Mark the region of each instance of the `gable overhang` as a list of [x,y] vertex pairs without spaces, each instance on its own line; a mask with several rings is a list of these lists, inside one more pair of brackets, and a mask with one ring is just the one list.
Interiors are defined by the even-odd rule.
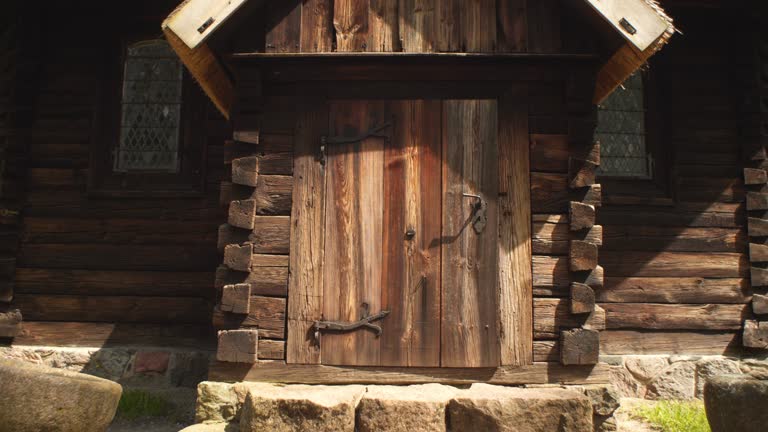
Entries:
[[[206,42],[225,22],[239,11],[250,0],[184,0],[168,17],[162,24],[163,31],[169,43],[206,94],[222,114],[229,120],[234,100],[234,81],[221,61]],[[588,4],[591,11],[608,23],[624,40],[624,44],[606,60],[598,72],[593,102],[600,103],[635,72],[644,66],[647,61],[667,43],[675,31],[672,20],[655,0],[577,0]]]

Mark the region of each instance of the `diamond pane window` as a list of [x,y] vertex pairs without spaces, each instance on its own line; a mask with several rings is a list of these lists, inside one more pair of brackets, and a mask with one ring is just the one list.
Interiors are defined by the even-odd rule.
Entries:
[[646,178],[651,178],[650,161],[646,147],[645,106],[642,76],[638,73],[628,79],[623,88],[617,88],[598,108],[598,122],[595,135],[601,146],[601,162],[599,173],[604,176]]
[[142,171],[175,173],[179,171],[179,149],[183,72],[182,65],[165,40],[151,40],[136,43],[128,47],[124,68],[121,107],[120,138],[114,161],[114,171],[119,172]]

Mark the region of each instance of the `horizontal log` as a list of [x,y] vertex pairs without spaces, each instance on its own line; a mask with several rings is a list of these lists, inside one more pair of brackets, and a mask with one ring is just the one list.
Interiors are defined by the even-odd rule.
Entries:
[[242,272],[230,270],[224,266],[220,266],[216,272],[215,288],[220,289],[226,285],[233,284],[246,283],[251,286],[252,295],[277,296],[287,296],[288,274],[288,267],[262,267],[254,268],[249,272]]
[[570,201],[576,201],[597,206],[601,205],[601,187],[598,185],[571,191],[568,186],[568,178],[566,174],[542,173],[533,172],[531,175],[531,204],[533,212],[542,213],[550,213],[567,212]]
[[101,323],[33,321],[24,321],[22,333],[14,339],[14,345],[25,346],[51,346],[89,348],[116,347],[130,347],[135,346],[145,348],[157,347],[166,349],[171,348],[186,348],[206,350],[211,350],[215,348],[215,336],[209,324],[201,325]]
[[[265,137],[260,137],[260,142],[256,145],[240,141],[226,140],[224,146],[224,163],[229,164],[235,159],[255,155],[280,155],[279,162],[275,160],[263,163],[261,168],[268,168],[269,163],[277,164],[277,168],[284,172],[285,166],[285,162],[281,160],[292,156],[293,146],[293,135],[280,135],[270,134]],[[263,171],[264,175],[268,172]]]
[[258,350],[258,358],[261,360],[285,360],[285,341],[266,339],[261,338],[259,341]]
[[241,315],[228,313],[215,308],[213,314],[213,327],[220,330],[253,327],[257,327],[261,335],[266,338],[285,339],[286,319],[286,299],[257,296],[251,296],[249,315]]
[[686,201],[713,201],[739,203],[744,201],[745,191],[742,178],[717,178],[709,176],[705,177],[682,177],[678,176],[677,183],[678,183],[677,192],[678,199]]
[[749,305],[733,304],[659,304],[637,303],[600,303],[606,312],[606,325],[608,329],[633,329],[698,330],[736,330],[742,328],[742,322],[751,315]]
[[214,270],[220,258],[215,248],[200,246],[168,245],[118,245],[96,244],[24,244],[20,249],[18,259],[18,267],[60,269],[103,270],[134,270],[173,271],[197,271]]
[[250,198],[256,202],[256,215],[291,215],[292,200],[293,176],[265,175],[260,175],[257,184]]
[[768,220],[759,218],[749,217],[748,220],[748,232],[749,236],[762,237],[768,236]]
[[206,298],[213,296],[214,272],[171,272],[149,271],[104,271],[49,269],[17,268],[15,276],[15,289],[18,294],[58,294],[81,295],[132,296],[150,297],[157,296],[201,297]]
[[570,241],[572,238],[589,242],[598,245],[602,243],[603,237],[603,226],[593,226],[592,228],[573,233],[570,230],[567,224],[543,223],[534,223],[532,228],[532,250],[534,254],[559,255],[566,255],[569,253]]
[[534,335],[534,339],[538,340],[547,339],[558,339],[562,330],[581,327],[583,326],[596,330],[601,330],[605,328],[605,313],[602,309],[598,308],[591,314],[572,314],[570,310],[570,301],[567,299],[534,298],[534,314],[533,319]]
[[236,184],[258,187],[258,177],[262,175],[292,175],[293,167],[293,153],[271,153],[267,154],[249,156],[232,160],[231,164],[232,168],[232,182]]
[[15,294],[13,306],[21,309],[26,319],[32,321],[71,321],[137,323],[201,324],[208,322],[213,304],[203,298],[177,297],[149,297],[103,296],[47,295]]
[[742,252],[746,244],[746,238],[742,230],[737,228],[720,228],[716,227],[708,228],[675,227],[637,226],[626,225],[622,226],[605,226],[603,238],[604,242],[601,250],[642,251],[713,252]]
[[215,242],[217,224],[213,221],[167,221],[152,219],[98,219],[25,217],[22,232],[24,243],[55,243],[66,244],[71,243],[116,244],[122,245],[135,244],[179,245],[204,245],[208,247]]
[[208,380],[226,382],[260,381],[289,384],[379,384],[398,385],[436,383],[451,385],[465,385],[478,382],[500,385],[543,384],[585,384],[609,382],[608,365],[586,366],[562,366],[552,363],[536,363],[526,366],[490,368],[426,368],[404,367],[352,367],[317,365],[291,365],[281,361],[250,364],[216,362],[210,365]]
[[752,292],[750,281],[746,278],[711,278],[689,277],[685,278],[663,277],[609,277],[605,278],[605,287],[597,292],[597,301],[603,303],[685,303],[694,304],[723,303],[746,304],[751,300]]
[[595,289],[601,288],[604,283],[603,269],[599,266],[594,270],[590,272],[585,272],[571,273],[569,269],[569,261],[567,257],[556,257],[533,255],[533,280],[534,294],[538,296],[555,296],[566,297],[569,292],[571,282],[577,282],[584,283]]
[[533,354],[534,362],[559,362],[559,341],[554,340],[533,341]]
[[588,187],[593,185],[596,183],[597,171],[600,165],[589,161],[573,158],[569,159],[569,187],[573,189]]
[[663,331],[619,330],[606,330],[601,332],[601,354],[610,355],[622,355],[626,354],[639,355],[664,354],[713,355],[735,354],[741,351],[741,338],[739,332],[716,331],[712,332],[698,331]]
[[219,237],[218,246],[220,251],[223,251],[224,247],[229,244],[236,244],[251,243],[253,246],[254,253],[273,254],[288,254],[289,250],[290,236],[290,217],[286,216],[256,216],[254,219],[254,227],[252,231],[245,230],[225,224],[219,227]]
[[745,255],[736,253],[698,253],[676,252],[632,252],[607,253],[600,255],[600,263],[605,269],[606,273],[612,277],[624,276],[645,277],[698,277],[731,278],[746,277],[749,273],[749,264]]
[[530,137],[530,143],[531,171],[536,172],[548,172],[567,173],[568,169],[568,160],[569,156],[568,139],[568,135],[552,135],[532,134]]
[[608,207],[601,209],[597,217],[597,222],[604,226],[647,226],[648,221],[653,221],[654,226],[663,227],[741,227],[745,220],[742,206],[735,204],[700,205],[695,203],[679,203],[675,209],[651,209],[644,207]]

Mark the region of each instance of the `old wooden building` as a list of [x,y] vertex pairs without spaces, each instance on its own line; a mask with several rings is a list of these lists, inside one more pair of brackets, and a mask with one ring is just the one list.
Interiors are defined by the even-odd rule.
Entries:
[[288,0],[172,1],[53,4],[40,14],[19,2],[5,17],[0,38],[0,136],[3,147],[0,249],[2,335],[19,345],[88,346],[149,344],[217,348],[218,360],[210,369],[211,379],[299,382],[492,382],[509,384],[608,380],[599,354],[735,354],[768,348],[768,299],[761,287],[768,286],[768,204],[765,145],[768,128],[768,38],[759,31],[765,15],[753,3],[712,0],[622,1],[564,0]]

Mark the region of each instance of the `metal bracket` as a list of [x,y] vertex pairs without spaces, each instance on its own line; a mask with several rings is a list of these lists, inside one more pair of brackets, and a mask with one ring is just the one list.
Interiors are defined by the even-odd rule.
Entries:
[[382,328],[378,325],[372,323],[373,321],[377,321],[386,317],[390,314],[390,310],[385,310],[373,315],[368,315],[368,304],[364,303],[363,306],[364,309],[363,316],[360,320],[352,322],[332,321],[315,321],[313,325],[315,330],[314,335],[316,341],[319,346],[321,331],[340,332],[347,332],[359,329],[364,327],[372,330],[376,333],[376,337],[380,336],[382,332]]
[[335,136],[331,137],[327,136],[322,136],[320,150],[317,159],[322,165],[326,165],[327,151],[328,145],[337,144],[347,144],[359,142],[371,137],[382,138],[389,140],[391,135],[382,133],[385,129],[392,127],[393,123],[390,121],[375,127],[360,135],[350,137],[344,136]]
[[487,224],[487,212],[488,202],[479,195],[473,194],[464,193],[463,195],[464,197],[473,198],[477,200],[472,206],[473,210],[472,219],[472,223],[474,231],[479,235],[483,232]]
[[625,18],[622,18],[619,22],[620,25],[625,31],[631,35],[635,35],[637,33],[637,29]]

